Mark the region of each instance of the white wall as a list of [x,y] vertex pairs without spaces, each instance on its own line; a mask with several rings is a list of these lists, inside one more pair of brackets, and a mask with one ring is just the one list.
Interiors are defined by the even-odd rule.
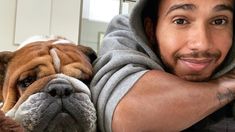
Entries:
[[84,45],[88,46],[92,48],[96,51],[98,50],[98,39],[99,41],[98,36],[100,32],[104,33],[106,31],[107,27],[107,23],[101,22],[93,21],[86,19],[82,19],[81,34],[81,39],[80,43],[83,45]]
[[[18,46],[14,44],[17,39],[15,39],[15,31],[16,25],[15,27],[16,15],[16,5],[18,0],[0,0],[0,51],[11,50],[11,51],[16,50]],[[101,32],[105,32],[107,27],[107,23],[103,22],[99,22],[86,19],[82,19],[80,30],[81,30],[80,39],[81,44],[83,44],[91,47],[95,50],[97,51],[98,47],[98,34]],[[58,8],[53,7],[54,11],[55,9],[60,14],[53,18],[55,19],[50,19],[52,20],[51,24],[55,23],[55,25],[64,25],[61,27],[62,29],[56,27],[56,28],[52,26],[51,33],[54,29],[58,29],[62,31],[63,27],[64,28],[69,26],[65,25],[71,23],[67,21],[66,12],[62,17],[63,11],[62,13],[58,11]],[[72,7],[74,10],[71,9],[68,11],[73,12],[78,12],[80,11],[75,9],[74,7],[77,4],[73,5],[69,5],[63,7]],[[84,0],[84,5],[82,6],[86,9],[89,4],[88,0]],[[79,31],[78,27],[74,27],[76,28],[68,28],[68,32],[67,30],[66,33],[72,31],[70,30],[74,30]],[[57,2],[56,7],[60,7],[64,5],[59,3],[61,2],[57,0],[52,0]],[[71,36],[67,35],[64,37],[76,37],[80,35],[74,34]],[[129,3],[129,9],[130,11],[133,6],[131,5],[135,3]],[[77,3],[76,0],[70,0],[71,2],[69,3]],[[66,18],[65,21],[57,20],[60,18]],[[79,23],[79,22],[76,18],[76,23],[80,24]],[[29,30],[26,27],[25,31]],[[64,30],[63,33],[65,33]],[[100,14],[103,15],[105,14]],[[84,13],[84,9],[83,12]]]
[[74,42],[78,42],[79,27],[80,17],[81,16],[80,11],[81,0],[20,0],[22,1],[18,1],[17,6],[16,23],[15,38],[15,43],[18,44],[25,40],[26,39],[31,36],[38,35],[58,35],[63,36]]
[[14,36],[15,18],[16,0],[0,0],[0,51],[10,50],[11,51],[16,49],[17,47],[17,46],[13,44],[14,40]]
[[19,43],[20,43],[29,37],[35,35],[60,35],[65,37],[75,42],[78,42],[79,33],[80,13],[80,4],[81,0],[43,0],[45,1],[39,0],[26,0],[22,1],[12,0],[0,0],[0,51],[8,50],[13,51],[17,49]]

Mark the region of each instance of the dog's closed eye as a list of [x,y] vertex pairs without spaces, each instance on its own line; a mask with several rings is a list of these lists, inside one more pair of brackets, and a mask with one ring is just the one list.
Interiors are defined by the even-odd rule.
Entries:
[[32,76],[29,76],[25,78],[26,79],[20,80],[18,81],[17,84],[18,87],[24,89],[31,85],[35,80],[36,82],[36,77]]

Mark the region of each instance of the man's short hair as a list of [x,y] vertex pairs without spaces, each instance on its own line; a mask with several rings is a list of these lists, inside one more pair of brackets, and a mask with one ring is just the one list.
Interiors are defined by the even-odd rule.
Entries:
[[158,12],[159,4],[161,0],[148,0],[145,7],[144,8],[142,14],[142,20],[144,23],[144,19],[147,17],[151,18],[151,19],[153,22],[155,26],[153,27],[155,27],[157,22],[158,16]]

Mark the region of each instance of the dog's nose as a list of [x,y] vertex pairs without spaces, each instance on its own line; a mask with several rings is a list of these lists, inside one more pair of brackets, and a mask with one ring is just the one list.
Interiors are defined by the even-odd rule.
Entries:
[[73,91],[72,87],[70,85],[66,84],[53,84],[49,86],[47,90],[48,93],[53,97],[67,97],[71,95]]

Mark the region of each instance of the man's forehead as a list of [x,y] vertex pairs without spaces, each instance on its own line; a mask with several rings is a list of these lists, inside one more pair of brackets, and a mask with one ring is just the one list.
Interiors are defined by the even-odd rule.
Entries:
[[160,3],[160,11],[163,11],[167,13],[165,14],[168,14],[173,11],[179,9],[185,10],[187,11],[191,11],[208,6],[213,10],[216,11],[229,11],[233,13],[234,9],[234,0],[162,0]]

